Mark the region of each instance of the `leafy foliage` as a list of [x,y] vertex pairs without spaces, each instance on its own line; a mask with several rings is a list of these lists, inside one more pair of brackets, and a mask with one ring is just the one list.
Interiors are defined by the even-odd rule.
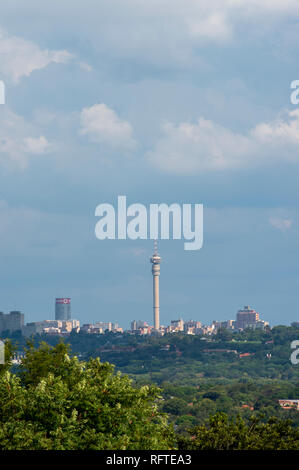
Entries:
[[229,420],[227,416],[223,413],[219,413],[210,418],[209,426],[200,426],[190,429],[191,438],[179,437],[179,449],[198,450],[299,450],[299,430],[292,427],[290,421],[286,420],[279,420],[275,417],[270,419],[265,424],[259,417],[252,417],[248,424],[245,420],[239,417]]
[[66,345],[60,344],[53,348],[43,344],[37,350],[30,344],[23,362],[21,378],[7,371],[0,377],[0,449],[44,449],[48,450],[93,449],[170,449],[173,445],[173,433],[165,415],[158,411],[159,389],[147,386],[135,388],[128,377],[113,373],[113,366],[107,363],[101,363],[99,359],[92,359],[87,362],[81,362],[75,357],[68,356]]
[[[279,399],[295,399],[299,397],[299,368],[290,362],[290,342],[298,337],[298,328],[279,326],[267,331],[250,330],[238,333],[220,331],[216,336],[207,337],[173,334],[162,337],[146,337],[108,332],[102,335],[72,334],[68,337],[71,347],[85,363],[70,355],[70,348],[63,343],[59,337],[36,337],[25,346],[24,339],[17,337],[18,350],[25,348],[26,355],[20,368],[12,367],[20,377],[10,376],[10,381],[18,380],[15,387],[16,401],[6,398],[11,407],[6,417],[1,418],[6,404],[0,413],[0,425],[4,422],[0,435],[0,446],[15,448],[55,448],[167,449],[176,447],[175,438],[166,420],[172,423],[180,444],[193,448],[216,448],[222,441],[224,448],[256,448],[258,440],[266,448],[295,448],[298,440],[299,412],[292,408],[283,410],[279,405]],[[99,377],[110,384],[105,393],[89,376],[97,363],[97,373]],[[115,374],[111,364],[98,362],[98,354],[105,360],[116,364],[116,370],[129,375],[132,379]],[[85,384],[81,397],[77,390],[81,383],[90,384],[94,388],[93,397],[89,397]],[[6,344],[7,361],[12,355],[14,347],[7,339]],[[43,382],[45,390],[42,402],[37,401],[39,387]],[[0,370],[3,379],[10,367],[9,361]],[[218,440],[212,441],[211,428],[218,436]],[[245,442],[245,436],[250,430],[251,440]],[[39,341],[44,338],[53,346],[43,342],[37,347]],[[224,433],[231,433],[231,441],[227,440]],[[7,385],[1,384],[0,389],[7,392]],[[94,410],[98,404],[101,411],[97,414]],[[139,403],[137,398],[140,393],[144,394]],[[152,387],[153,382],[163,390]],[[273,437],[267,442],[266,435]],[[16,414],[20,404],[20,415]],[[145,433],[152,438],[146,440]],[[35,410],[33,414],[31,403]]]

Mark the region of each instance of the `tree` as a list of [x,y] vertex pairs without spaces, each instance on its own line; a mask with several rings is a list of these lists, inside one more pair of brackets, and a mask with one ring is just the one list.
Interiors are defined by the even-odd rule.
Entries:
[[47,450],[100,449],[118,450],[135,449],[145,449],[156,450],[174,448],[174,436],[172,428],[168,425],[166,415],[158,411],[158,405],[160,398],[160,390],[154,387],[145,386],[140,388],[134,388],[129,378],[113,371],[113,366],[108,363],[101,363],[99,359],[92,359],[87,362],[81,362],[75,357],[69,357],[67,346],[61,343],[54,347],[50,347],[44,343],[36,350],[30,343],[23,361],[21,378],[7,371],[0,378],[0,450],[43,449]]
[[248,423],[240,417],[229,420],[226,414],[222,413],[218,413],[211,417],[208,425],[197,426],[189,430],[191,438],[179,437],[179,449],[198,450],[299,450],[299,430],[292,427],[290,420],[280,420],[272,417],[265,423],[262,422],[261,417],[251,417]]
[[183,400],[181,398],[173,397],[165,402],[163,406],[163,410],[167,413],[169,413],[175,415],[182,415],[186,413],[188,409],[187,403]]
[[45,377],[50,373],[54,374],[55,376],[59,376],[66,380],[70,379],[72,376],[69,369],[73,367],[74,363],[69,361],[70,347],[64,343],[60,341],[54,348],[42,340],[38,349],[34,347],[34,341],[28,340],[24,358],[22,359],[20,376],[22,381],[25,385],[37,385],[41,379]]

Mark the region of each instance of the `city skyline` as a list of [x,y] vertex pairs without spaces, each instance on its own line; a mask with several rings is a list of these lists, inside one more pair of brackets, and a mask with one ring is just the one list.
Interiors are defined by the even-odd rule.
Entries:
[[[160,326],[165,329],[167,321],[160,323],[160,292],[159,283],[161,258],[158,252],[158,240],[154,239],[154,252],[150,259],[152,266],[152,277],[153,275],[152,288],[153,295],[152,298],[153,306],[152,325],[143,320],[138,320],[137,319],[137,324],[141,322],[145,324],[147,329],[148,326],[157,332],[161,330]],[[72,317],[71,310],[71,297],[55,297],[55,320],[51,319],[51,316],[41,319],[40,317],[36,323],[60,321],[64,322],[76,320],[80,322],[79,317],[76,318]],[[259,313],[245,305],[243,310],[239,309],[236,315],[236,328],[240,328],[243,329],[245,324],[251,324],[256,322],[264,323],[259,317]],[[232,324],[228,325],[228,322],[232,322],[233,320],[226,318],[215,319],[215,316],[211,322],[212,326],[217,323],[221,324],[226,328],[231,328]],[[109,317],[109,320],[98,317],[94,324],[100,323],[107,324],[114,324],[115,319]],[[17,311],[11,311],[9,315],[17,313],[22,316],[22,324],[24,324],[24,313],[19,310]],[[180,320],[170,320],[170,324],[178,322],[188,323],[188,321],[183,321],[182,319],[183,315],[179,315]],[[86,316],[84,321],[81,320],[81,324],[87,326],[92,324]],[[136,320],[130,320],[131,328],[132,330],[132,325]],[[34,322],[29,321],[30,329]],[[200,323],[198,317],[195,321],[196,323]],[[253,316],[254,320],[246,321]],[[0,311],[0,313],[3,319],[3,312]],[[190,317],[189,322],[194,322]],[[83,322],[87,320],[87,324]],[[128,330],[124,327],[124,331]]]
[[[217,322],[221,323],[226,323],[234,313],[225,316],[224,312],[220,317],[214,316],[208,321],[201,318],[194,313],[188,316],[185,315],[181,312],[176,315],[172,315],[171,319],[167,316],[160,321],[160,292],[159,283],[161,258],[158,252],[158,240],[154,239],[154,254],[149,258],[152,265],[152,300],[153,306],[152,323],[149,319],[150,316],[140,315],[138,320],[139,322],[141,317],[147,324],[152,325],[154,330],[159,330],[161,324],[164,328],[165,326],[172,323],[174,317],[182,318],[189,319],[189,321],[201,321],[203,324],[208,325]],[[63,297],[55,297],[55,310],[54,314],[55,320],[71,320],[71,298],[65,296]],[[80,321],[82,325],[94,322],[114,322],[119,323],[119,320],[109,316],[98,315],[96,318],[93,313],[82,316],[74,314],[73,318]],[[42,319],[40,318],[31,321],[29,312],[29,322],[53,321],[51,313]],[[237,316],[239,312],[246,313],[249,307],[245,305],[244,310],[238,309]],[[286,322],[277,322],[276,324],[283,324],[288,325],[297,320],[295,319],[288,323]],[[132,324],[132,318],[124,323],[127,324]],[[149,311],[148,306],[145,306],[145,311]],[[249,312],[256,312],[253,309]],[[123,330],[127,330],[126,326]],[[12,310],[15,311],[20,311],[22,310]],[[24,316],[24,312],[22,311],[23,316]]]
[[[182,317],[171,321],[169,325],[159,325],[159,316],[154,308],[153,321],[152,325],[142,320],[133,320],[130,324],[130,328],[124,328],[120,325],[112,321],[106,322],[99,320],[93,323],[88,322],[81,325],[79,320],[72,318],[70,308],[71,298],[58,298],[55,303],[55,319],[40,319],[36,322],[25,322],[25,315],[20,311],[12,311],[8,313],[0,312],[0,334],[8,332],[12,334],[19,331],[24,337],[31,337],[37,334],[45,334],[63,336],[67,336],[72,332],[78,333],[81,331],[90,334],[103,334],[107,331],[115,333],[131,333],[143,335],[163,335],[169,333],[175,333],[182,332],[188,335],[214,335],[220,330],[228,330],[231,332],[236,332],[248,329],[257,329],[265,331],[271,327],[268,322],[260,318],[260,314],[248,306],[238,310],[235,320],[229,319],[222,321],[213,320],[211,324],[203,324],[197,320],[184,320]],[[294,322],[290,325],[298,327],[299,322]],[[154,307],[155,305],[155,281],[154,284]]]
[[116,207],[118,195],[126,195],[127,204],[204,204],[203,248],[189,253],[183,249],[183,240],[159,240],[159,249],[163,257],[163,275],[160,280],[160,308],[165,323],[179,317],[198,318],[205,323],[228,318],[243,305],[253,305],[272,324],[289,324],[298,319],[299,253],[298,235],[299,231],[299,114],[298,91],[293,85],[298,79],[299,4],[294,0],[269,2],[212,0],[206,3],[190,0],[140,1],[132,0],[59,2],[55,0],[41,7],[33,0],[12,0],[2,6],[0,24],[0,82],[5,84],[5,104],[0,104],[0,261],[0,304],[3,311],[22,310],[31,322],[51,315],[54,297],[67,295],[72,298],[74,314],[81,322],[113,319],[120,324],[129,324],[133,317],[152,321],[152,280],[148,260],[152,253],[152,240],[98,240],[95,235],[95,208],[106,202]]

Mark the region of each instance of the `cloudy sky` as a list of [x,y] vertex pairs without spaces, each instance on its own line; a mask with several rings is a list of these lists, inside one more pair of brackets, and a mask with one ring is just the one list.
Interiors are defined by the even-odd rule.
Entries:
[[0,105],[0,311],[23,310],[26,321],[54,318],[54,298],[61,296],[72,297],[73,316],[84,322],[113,320],[127,328],[132,319],[152,320],[152,282],[149,258],[153,251],[152,240],[101,240],[95,238],[95,207],[104,201],[116,205],[118,195],[126,195],[128,203],[202,203],[204,207],[204,242],[201,251],[184,251],[183,241],[164,240],[158,244],[162,259],[160,284],[161,292],[161,324],[179,317],[207,322],[235,318],[237,309],[249,304],[272,324],[287,324],[298,319],[299,272],[298,267],[299,243],[298,183],[299,171],[299,106],[291,103],[291,81],[298,79],[299,5],[297,0],[92,0],[39,2],[35,0],[12,0],[1,6],[0,27],[0,78],[6,85],[6,105]]

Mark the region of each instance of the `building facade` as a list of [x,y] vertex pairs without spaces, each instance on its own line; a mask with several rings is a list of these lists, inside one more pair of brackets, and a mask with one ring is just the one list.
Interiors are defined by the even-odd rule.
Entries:
[[24,325],[24,314],[23,314],[19,311],[12,311],[8,314],[4,314],[3,312],[0,312],[0,332],[7,331],[13,332],[15,331],[22,330],[22,329]]
[[259,321],[259,313],[252,309],[248,306],[245,306],[244,309],[240,309],[237,313],[236,320],[236,328],[238,329],[242,329],[249,328],[258,323]]
[[71,319],[71,299],[69,298],[56,298],[55,305],[55,320],[62,320],[66,321]]

